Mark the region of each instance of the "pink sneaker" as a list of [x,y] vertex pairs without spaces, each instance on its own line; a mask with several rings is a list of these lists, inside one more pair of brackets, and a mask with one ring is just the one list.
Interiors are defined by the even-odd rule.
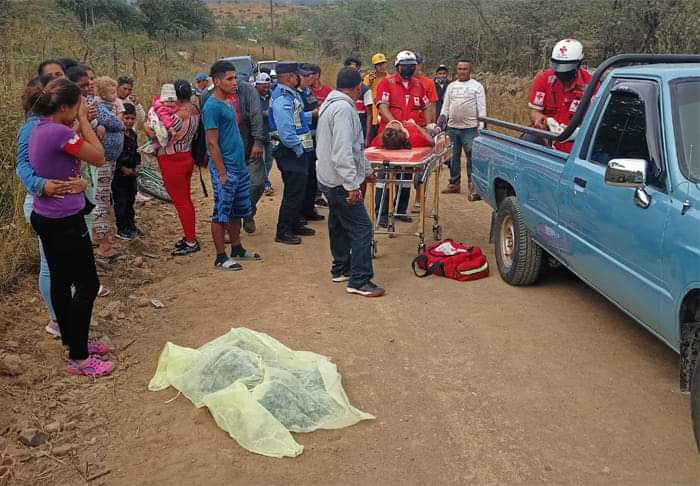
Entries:
[[97,377],[107,376],[114,370],[114,364],[110,361],[103,361],[93,357],[91,357],[82,363],[71,360],[70,359],[64,370],[70,374]]
[[88,353],[91,355],[97,355],[102,356],[110,353],[111,349],[105,344],[99,341],[88,340]]

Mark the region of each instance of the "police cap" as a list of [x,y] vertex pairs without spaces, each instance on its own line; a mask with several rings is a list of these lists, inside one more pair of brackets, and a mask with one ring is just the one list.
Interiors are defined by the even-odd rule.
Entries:
[[277,63],[276,72],[278,76],[283,74],[292,73],[299,73],[299,63],[292,61],[282,61]]

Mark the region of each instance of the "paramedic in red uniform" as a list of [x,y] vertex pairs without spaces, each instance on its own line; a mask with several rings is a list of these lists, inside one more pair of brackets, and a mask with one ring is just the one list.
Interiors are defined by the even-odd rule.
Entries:
[[[410,120],[431,124],[435,121],[431,119],[430,102],[422,85],[414,76],[417,64],[416,55],[411,51],[405,50],[398,53],[395,61],[396,73],[385,77],[378,85],[376,102],[380,117],[379,133],[383,132],[387,123],[394,119],[403,122]],[[406,214],[410,197],[410,187],[403,187],[400,191],[399,201],[395,219],[406,222],[411,222],[412,218]],[[388,226],[388,205],[385,201],[383,212],[379,218],[379,226]],[[378,188],[376,198],[377,204],[376,211],[378,212],[383,190]],[[411,179],[411,174],[404,174],[404,178]]]
[[[545,130],[560,131],[568,125],[576,110],[587,86],[591,81],[592,75],[581,66],[584,57],[582,44],[574,39],[565,39],[558,42],[552,51],[551,68],[542,72],[534,79],[528,103],[533,126]],[[572,140],[554,144],[556,149],[569,153],[573,145]],[[552,122],[557,122],[558,126]]]

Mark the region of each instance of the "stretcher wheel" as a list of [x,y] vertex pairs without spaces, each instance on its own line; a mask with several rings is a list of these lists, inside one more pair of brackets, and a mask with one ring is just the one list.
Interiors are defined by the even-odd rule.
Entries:
[[433,228],[433,234],[434,238],[436,241],[442,239],[442,229],[440,225],[434,225]]

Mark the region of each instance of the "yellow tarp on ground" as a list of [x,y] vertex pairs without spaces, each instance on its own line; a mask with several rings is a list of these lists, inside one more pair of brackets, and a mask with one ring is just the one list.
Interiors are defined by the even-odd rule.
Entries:
[[295,457],[302,453],[303,447],[294,440],[290,432],[308,432],[318,429],[335,429],[349,426],[374,416],[355,409],[350,403],[341,383],[341,377],[335,365],[327,357],[309,352],[291,350],[270,336],[244,328],[234,328],[228,333],[196,349],[182,347],[168,342],[160,356],[157,370],[149,385],[149,391],[160,391],[172,386],[189,398],[197,408],[207,406],[217,424],[243,447],[253,452],[272,457]]

